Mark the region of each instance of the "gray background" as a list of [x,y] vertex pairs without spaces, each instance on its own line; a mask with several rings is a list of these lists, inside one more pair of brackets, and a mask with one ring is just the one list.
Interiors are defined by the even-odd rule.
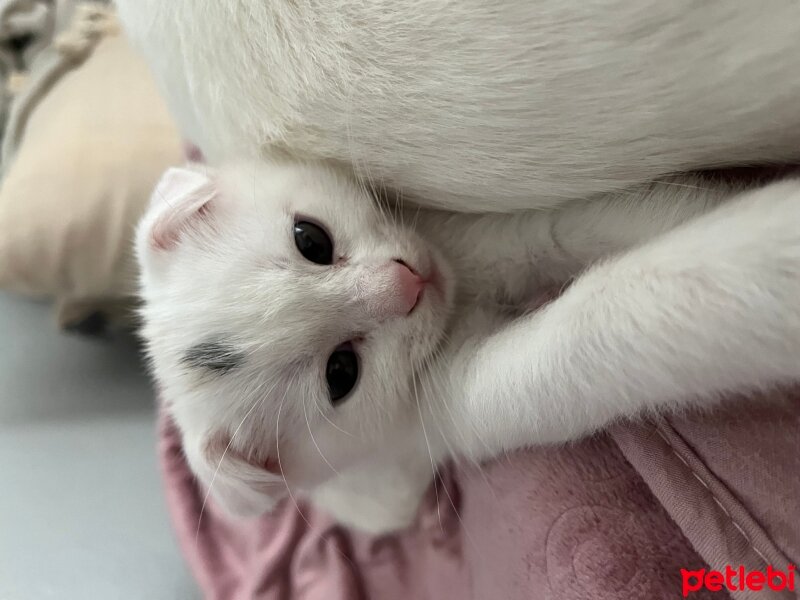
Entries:
[[83,600],[141,599],[146,600],[179,600],[199,597],[179,554],[166,513],[155,457],[154,396],[134,344],[131,339],[91,340],[58,333],[48,306],[0,294],[0,600],[78,599]]

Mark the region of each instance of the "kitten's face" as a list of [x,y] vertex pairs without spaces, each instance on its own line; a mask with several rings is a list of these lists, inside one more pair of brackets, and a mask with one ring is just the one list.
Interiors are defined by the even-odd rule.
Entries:
[[189,464],[220,502],[236,514],[255,514],[267,509],[291,487],[308,491],[330,476],[393,445],[413,428],[416,416],[414,374],[436,352],[450,310],[452,278],[440,255],[406,228],[383,217],[373,199],[343,175],[319,166],[245,165],[212,172],[174,170],[166,174],[138,231],[137,252],[142,271],[144,331],[155,375],[171,413],[181,431]]

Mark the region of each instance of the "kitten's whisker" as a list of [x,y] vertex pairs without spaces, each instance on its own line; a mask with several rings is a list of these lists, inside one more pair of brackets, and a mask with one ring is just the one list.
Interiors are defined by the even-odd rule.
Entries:
[[[476,470],[480,473],[483,480],[494,496],[494,489],[483,471],[481,464],[470,455],[463,455],[455,450],[445,434],[444,429],[437,418],[435,409],[431,406],[430,410],[431,420],[435,423],[442,435],[443,440],[448,450],[451,457],[456,458],[460,457],[465,459],[474,466]],[[455,431],[460,437],[462,442],[466,442],[466,435],[456,427],[455,420],[448,407],[447,414],[442,413],[439,416],[445,420],[449,419],[452,424],[451,429]]]
[[[297,501],[283,472],[280,450],[280,417],[288,392],[289,387],[288,384],[278,408],[276,422],[276,452],[279,469],[282,475],[282,479],[289,497],[294,505],[295,509],[310,531],[314,528],[301,509]],[[334,546],[334,551],[342,557],[348,564],[352,570],[353,574],[357,573],[356,567],[351,558]]]
[[[445,482],[442,480],[442,488],[460,524],[462,530],[478,555],[481,556],[483,552],[480,546],[476,543],[469,531],[467,526],[459,512]],[[440,428],[440,433],[452,456],[455,456],[441,429],[437,423],[432,411],[431,414],[431,420]],[[491,491],[495,499],[497,499],[496,493],[483,472],[479,466],[478,470],[481,474],[483,480]],[[437,508],[439,510],[440,526],[442,525],[440,508],[438,504],[439,499],[437,490]],[[438,488],[434,480],[434,490]],[[422,379],[420,382],[423,385]]]
[[396,222],[399,220],[400,208],[402,192],[398,192],[392,203],[392,210],[394,222]]
[[[709,186],[702,186],[687,184],[680,183],[672,181],[664,180],[659,180],[657,179],[652,182],[654,184],[670,186],[691,189],[704,191],[708,191],[714,189],[713,187]],[[638,193],[639,190],[636,190],[633,194]]]
[[325,456],[318,444],[313,434],[308,417],[307,410],[307,398],[302,401],[303,408],[303,412],[305,419],[308,431],[311,438],[312,442],[320,456],[330,469],[337,475],[339,475],[339,472],[333,466]]
[[[433,407],[433,401],[426,403],[427,414],[429,414],[432,422],[438,429],[442,440],[447,448],[448,452],[451,456],[455,456],[456,452],[445,434],[443,429],[440,423],[436,417],[435,411]],[[425,387],[424,380],[420,377],[420,384],[424,392],[427,392],[429,398],[433,398],[429,390]],[[436,387],[436,383],[433,380],[433,378],[427,378],[431,386]],[[432,365],[423,366],[423,368],[429,372]]]
[[338,431],[352,438],[357,437],[353,433],[346,431],[337,425],[327,416],[322,408],[315,402],[315,406],[318,412],[322,417],[326,421],[334,428]]
[[[430,402],[428,407],[431,414],[431,419],[438,427],[449,452],[452,457],[459,455],[463,456],[476,468],[487,487],[496,499],[496,492],[487,477],[481,463],[470,455],[465,456],[453,451],[452,446],[445,435],[441,426],[436,417],[436,410],[437,404],[442,405],[447,414],[440,415],[447,421],[448,416],[454,430],[460,437],[462,442],[466,442],[466,435],[457,426],[455,417],[450,406],[449,397],[445,395],[447,391],[444,381],[445,377],[444,346],[450,343],[450,337],[445,331],[442,335],[442,344],[433,350],[432,354],[426,361],[426,371],[432,375],[427,379],[432,385],[438,387],[435,391],[436,397],[442,399],[437,403]],[[478,428],[472,423],[469,424],[476,439],[489,451],[488,446],[480,435]]]
[[386,225],[391,222],[384,209],[383,202],[383,196],[378,194],[370,168],[369,164],[364,160],[359,160],[357,153],[352,152],[353,140],[352,142],[351,133],[349,128],[350,124],[349,120],[346,120],[346,128],[348,140],[348,145],[351,150],[350,160],[356,175],[356,179],[367,196],[374,199],[373,204],[378,207],[378,212]]
[[358,184],[365,196],[369,197],[372,201],[372,203],[377,210],[377,212],[382,224],[387,225],[391,223],[390,219],[387,215],[384,199],[376,194],[373,187],[368,179],[366,181],[362,178],[357,179]]
[[432,474],[434,479],[434,490],[436,499],[438,519],[439,519],[440,527],[444,532],[444,526],[442,520],[440,501],[438,491],[436,484],[437,468],[433,456],[427,432],[425,427],[423,415],[416,384],[417,376],[412,362],[412,374],[413,389],[421,427],[431,463]]
[[[438,369],[436,381],[439,384],[444,378],[444,362],[443,358],[444,350],[440,347],[435,349],[427,367],[429,369]],[[443,394],[441,396],[442,400],[436,404],[441,405],[453,425],[453,429],[459,434],[462,442],[466,443],[468,439],[465,433],[458,428],[457,422],[451,408],[449,398]],[[478,428],[470,421],[469,426],[476,439],[490,452],[492,451],[480,435]],[[467,459],[480,469],[480,463],[470,456]],[[449,341],[446,332],[443,336],[444,342]],[[435,405],[431,404],[431,409],[433,412]]]
[[309,527],[311,530],[311,524],[308,520],[303,512],[300,508],[299,504],[296,499],[285,476],[282,463],[280,448],[280,422],[282,411],[288,392],[288,384],[278,408],[276,420],[276,456],[280,473],[288,495],[294,505],[297,512]]
[[413,222],[412,229],[416,229],[418,224],[420,214],[422,209],[420,205],[417,205],[416,209],[414,213],[414,218]]
[[379,214],[384,225],[388,226],[392,226],[394,222],[390,212],[391,207],[387,195],[383,194],[378,194],[374,189],[372,192],[372,197],[374,198],[375,204],[378,208]]
[[[438,381],[443,382],[440,384],[444,386],[445,372],[444,348],[441,346],[434,350],[435,363],[435,367],[439,372]],[[462,441],[466,441],[466,435],[458,429],[456,420],[451,407],[450,396],[443,396],[444,400],[441,404],[453,423],[455,429],[459,431],[462,436]],[[472,421],[467,422],[477,440],[489,451],[492,451],[481,436],[478,428]],[[445,331],[442,335],[443,341],[450,344],[450,335]],[[470,460],[478,467],[479,463],[470,457]]]
[[229,439],[228,443],[221,456],[203,499],[198,519],[195,537],[195,547],[197,547],[202,519],[210,495],[223,461],[231,447],[237,434],[241,429],[246,420],[250,415],[259,403],[259,398],[257,398],[240,422]]

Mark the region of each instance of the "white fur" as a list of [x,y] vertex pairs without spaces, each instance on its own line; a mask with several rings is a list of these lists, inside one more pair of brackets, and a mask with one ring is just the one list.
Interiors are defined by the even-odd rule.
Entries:
[[[516,215],[471,215],[429,211],[387,212],[339,171],[313,164],[249,164],[209,171],[208,180],[219,190],[201,215],[179,224],[174,248],[153,244],[154,225],[194,204],[181,177],[171,177],[158,188],[167,200],[155,203],[140,226],[137,249],[143,272],[144,330],[155,374],[183,436],[189,463],[226,506],[242,513],[259,513],[289,489],[307,492],[342,521],[376,532],[401,526],[411,518],[434,465],[453,453],[482,459],[520,446],[577,439],[626,416],[716,401],[725,392],[741,392],[800,379],[800,181],[791,180],[746,193],[696,178],[681,178],[592,201],[576,201],[555,212],[529,212]],[[380,315],[395,290],[383,278],[383,265],[397,257],[425,273],[436,265],[443,276],[440,290],[427,288],[418,307],[407,317]],[[362,375],[349,400],[333,408],[324,385],[324,362],[337,345],[356,338]],[[312,265],[297,252],[291,233],[296,214],[322,223],[332,235],[338,259],[334,266]],[[245,359],[230,373],[210,374],[184,363],[186,349],[207,338],[227,340]],[[537,312],[527,310],[542,291],[562,284],[576,277],[561,297]],[[270,458],[280,459],[284,480],[257,467]]]
[[116,0],[125,25],[149,61],[186,136],[198,143],[211,162],[279,153],[350,163],[361,177],[379,181],[426,205],[459,210],[508,210],[550,206],[658,178],[667,173],[715,165],[800,159],[800,3],[795,0],[612,0],[604,3],[579,0],[410,0]]
[[[449,302],[427,303],[415,310],[413,319],[397,319],[383,309],[393,298],[392,283],[385,278],[385,266],[398,256],[424,271],[431,260],[443,263],[435,249],[429,248],[411,231],[403,230],[377,212],[370,198],[348,178],[329,169],[287,165],[270,167],[244,165],[223,170],[212,177],[218,192],[191,221],[186,219],[186,206],[198,206],[192,194],[194,174],[168,171],[139,230],[137,250],[142,269],[144,336],[148,343],[155,376],[181,431],[189,464],[206,484],[213,482],[220,499],[241,514],[262,511],[271,487],[285,493],[284,481],[252,466],[260,461],[279,461],[288,486],[308,490],[335,473],[367,459],[378,460],[381,452],[364,456],[362,451],[380,440],[392,461],[418,417],[404,410],[413,396],[413,380],[396,374],[409,372],[438,346],[449,311]],[[363,363],[358,402],[349,401],[334,412],[324,385],[325,362],[336,345],[359,336],[359,351],[370,360]],[[297,214],[323,222],[335,234],[336,251],[347,260],[335,268],[319,267],[302,258],[293,244],[292,227]],[[214,375],[185,365],[186,350],[208,339],[223,339],[247,357],[243,366],[228,375]],[[163,223],[177,224],[181,231],[164,232]],[[160,239],[181,239],[178,243],[164,248]],[[240,490],[243,481],[261,494]]]

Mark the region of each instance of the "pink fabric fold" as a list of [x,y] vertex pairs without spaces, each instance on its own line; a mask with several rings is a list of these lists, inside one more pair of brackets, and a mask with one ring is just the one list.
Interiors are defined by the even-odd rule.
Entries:
[[[765,570],[767,566],[784,570],[800,561],[800,404],[797,390],[775,391],[767,397],[743,399],[711,414],[674,419],[659,418],[652,423],[622,426],[613,431],[614,438],[627,459],[641,476],[700,555],[714,570],[723,571],[727,565],[743,565],[748,570]],[[797,592],[762,590],[754,597],[782,599],[798,598]],[[738,599],[752,598],[756,592],[738,589],[731,594]]]
[[[167,416],[160,415],[160,456],[170,509],[180,545],[205,597],[214,600],[359,600],[452,600],[615,600],[670,599],[682,597],[680,569],[705,569],[712,555],[699,554],[681,528],[686,525],[669,513],[672,505],[652,493],[648,484],[621,452],[610,434],[570,445],[520,452],[479,468],[457,464],[445,470],[430,491],[413,527],[402,534],[372,538],[345,530],[311,507],[286,501],[272,514],[250,521],[232,521],[209,500],[200,520],[204,492],[197,486],[183,458],[178,436]],[[696,592],[692,598],[728,597],[726,593]]]

